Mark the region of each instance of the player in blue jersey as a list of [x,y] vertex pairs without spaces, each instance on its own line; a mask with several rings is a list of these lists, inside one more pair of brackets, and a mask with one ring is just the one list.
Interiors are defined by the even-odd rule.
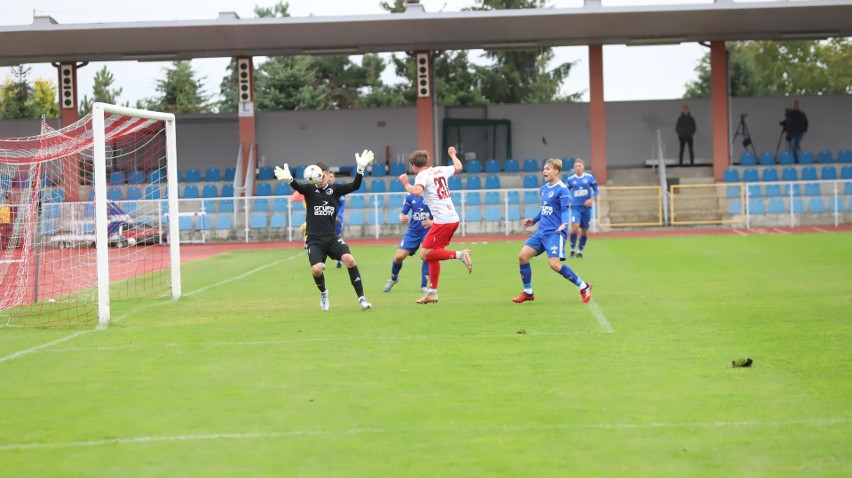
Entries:
[[[345,196],[341,196],[339,202],[339,207],[335,221],[335,229],[339,237],[342,239],[344,223],[344,212],[346,208],[346,200]],[[326,172],[326,183],[330,184],[334,184],[336,180],[335,172],[330,170]],[[337,268],[342,268],[342,261],[337,259]]]
[[[583,251],[588,239],[588,232],[594,201],[598,194],[598,189],[595,177],[589,173],[585,172],[585,162],[581,159],[575,159],[574,165],[575,174],[568,178],[567,186],[571,193],[571,227],[570,242],[571,248],[570,257],[583,258]],[[580,232],[579,247],[577,243],[578,232]]]
[[566,259],[564,246],[570,218],[569,209],[571,199],[570,192],[559,178],[562,166],[561,159],[550,158],[546,162],[542,171],[545,182],[540,191],[541,211],[533,218],[524,218],[523,223],[524,228],[540,223],[538,229],[524,244],[518,256],[521,277],[524,290],[518,297],[511,299],[516,303],[535,300],[532,285],[532,272],[530,262],[532,258],[546,252],[550,268],[579,287],[582,302],[587,303],[591,297],[592,284],[584,282],[571,268],[561,262]]
[[[399,218],[402,223],[409,223],[408,228],[401,242],[392,262],[391,275],[384,288],[383,292],[390,292],[394,285],[398,283],[400,271],[406,258],[415,255],[432,224],[431,211],[424,201],[424,197],[408,194],[405,199]],[[429,265],[424,259],[421,270],[421,292],[428,293],[428,285]]]

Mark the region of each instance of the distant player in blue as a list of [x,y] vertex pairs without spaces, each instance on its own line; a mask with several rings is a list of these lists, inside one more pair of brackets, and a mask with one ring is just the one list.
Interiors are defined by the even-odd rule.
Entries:
[[[389,293],[399,279],[399,273],[406,258],[415,254],[432,225],[432,216],[429,208],[424,201],[424,197],[408,194],[405,199],[399,218],[402,223],[408,223],[409,225],[392,262],[391,277],[382,291]],[[427,280],[429,273],[429,267],[428,262],[422,260],[421,277],[421,291],[428,292]]]
[[518,256],[521,277],[524,290],[518,297],[511,299],[516,303],[535,300],[532,285],[532,272],[530,262],[532,258],[546,252],[550,268],[579,287],[582,302],[587,303],[591,297],[592,284],[584,282],[571,268],[561,262],[566,259],[564,246],[570,218],[569,209],[571,201],[570,191],[559,178],[562,167],[561,159],[552,158],[547,160],[543,169],[545,184],[540,191],[541,211],[533,218],[524,218],[522,227],[527,228],[539,222],[538,229],[524,244]]
[[[585,162],[581,159],[576,159],[574,163],[575,174],[568,178],[567,186],[571,193],[571,227],[570,242],[571,248],[570,257],[583,258],[583,251],[588,239],[588,232],[594,201],[598,194],[598,189],[595,177],[591,174],[585,172]],[[579,247],[577,247],[577,237],[578,229],[580,233]]]
[[[335,229],[338,236],[342,238],[344,224],[345,220],[343,215],[346,207],[346,200],[345,196],[341,196],[339,202],[339,208],[335,220]],[[335,174],[333,171],[329,171],[326,173],[328,176],[328,182],[333,184],[335,181]],[[342,261],[338,259],[336,268],[342,268]]]

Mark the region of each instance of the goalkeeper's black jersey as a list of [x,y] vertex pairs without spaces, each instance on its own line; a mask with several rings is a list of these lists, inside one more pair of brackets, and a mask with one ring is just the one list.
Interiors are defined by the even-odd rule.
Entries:
[[293,189],[303,194],[305,198],[306,218],[306,228],[305,233],[307,237],[330,236],[337,236],[335,223],[339,206],[340,197],[359,189],[362,183],[363,176],[357,173],[352,183],[338,183],[326,185],[322,190],[315,185],[298,183],[294,179],[290,184]]

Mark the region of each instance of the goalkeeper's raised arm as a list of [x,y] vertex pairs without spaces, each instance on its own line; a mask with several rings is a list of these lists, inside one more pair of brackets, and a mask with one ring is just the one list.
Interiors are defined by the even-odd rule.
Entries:
[[348,194],[359,189],[362,183],[364,174],[367,166],[372,163],[375,154],[370,150],[365,149],[362,153],[358,154],[358,153],[355,154],[356,160],[356,174],[353,181],[339,186],[338,190],[343,194]]

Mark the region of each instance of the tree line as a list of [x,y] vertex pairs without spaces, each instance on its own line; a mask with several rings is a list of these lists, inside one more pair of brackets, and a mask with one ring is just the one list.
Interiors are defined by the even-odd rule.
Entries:
[[[348,56],[292,56],[270,57],[255,69],[255,109],[259,111],[340,109],[413,106],[416,98],[414,61],[411,54],[392,54],[387,61],[378,54],[364,54],[358,63]],[[545,103],[578,101],[585,92],[559,93],[575,64],[569,61],[552,67],[553,48],[540,48],[533,50],[486,50],[484,66],[471,61],[468,51],[441,51],[434,54],[434,84],[437,103],[442,106],[466,106],[512,103]],[[848,37],[823,41],[775,42],[769,41],[729,42],[728,46],[731,96],[852,94],[852,43]],[[137,101],[134,108],[186,114],[198,113],[235,112],[238,105],[236,61],[232,59],[220,84],[217,99],[204,91],[203,81],[187,61],[176,61],[163,68],[163,77],[156,81],[154,96]],[[29,68],[18,64],[4,82],[0,98],[0,118],[18,118],[59,117],[55,81],[39,79],[29,83]],[[95,74],[92,95],[85,94],[79,104],[80,115],[88,114],[94,101],[116,104],[122,92],[111,72],[105,66]],[[686,84],[684,98],[705,98],[710,96],[710,57],[709,49],[695,68],[697,79]],[[474,10],[546,8],[545,0],[475,0]],[[256,17],[289,17],[289,3],[280,2],[271,7],[254,7]],[[404,12],[404,0],[379,3],[391,15]],[[387,85],[381,78],[387,68],[392,68],[398,81]]]

